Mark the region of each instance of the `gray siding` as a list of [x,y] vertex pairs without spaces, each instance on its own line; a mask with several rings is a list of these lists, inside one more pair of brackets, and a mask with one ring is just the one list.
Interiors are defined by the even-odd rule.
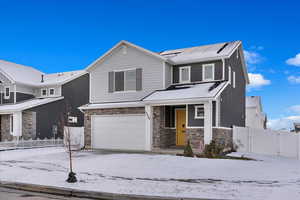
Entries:
[[225,127],[232,127],[233,125],[245,127],[245,101],[246,83],[242,68],[242,63],[241,59],[237,57],[235,51],[230,58],[225,60],[226,66],[226,78],[228,81],[228,66],[231,66],[232,72],[235,71],[236,75],[236,88],[232,88],[234,87],[230,83],[221,95],[220,104],[220,126]]
[[[110,54],[106,57],[104,61],[100,63],[96,63],[94,67],[90,72],[91,96],[90,101],[91,103],[104,102],[135,101],[139,100],[141,99],[155,90],[163,89],[163,61],[160,60],[152,56],[146,54],[134,48],[128,46],[125,54],[121,47],[116,49]],[[134,92],[109,92],[108,85],[109,81],[108,79],[110,71],[132,69],[134,68],[142,68],[142,90]]]
[[1,93],[1,101],[2,99],[1,103],[4,104],[9,104],[14,103],[14,95],[15,93],[14,92],[10,92],[10,98],[9,99],[5,99],[4,97],[4,93]]
[[195,119],[195,106],[199,104],[194,104],[196,105],[188,105],[188,122],[187,126],[190,127],[204,127],[204,119]]
[[34,98],[34,95],[30,94],[23,93],[17,92],[16,93],[16,102],[19,102],[27,100]]
[[215,80],[221,80],[222,78],[223,68],[223,64],[221,60],[217,60],[215,61],[205,62],[189,64],[182,65],[178,65],[173,67],[173,83],[179,83],[179,67],[186,66],[191,66],[191,82],[195,82],[202,81],[202,65],[205,64],[209,64],[214,63],[215,65]]

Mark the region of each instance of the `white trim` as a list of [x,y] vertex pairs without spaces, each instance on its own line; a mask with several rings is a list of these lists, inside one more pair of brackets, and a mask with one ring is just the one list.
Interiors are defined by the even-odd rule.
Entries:
[[233,88],[237,87],[236,86],[236,74],[234,70],[233,73],[233,78],[232,76],[233,80]]
[[153,138],[153,107],[148,105],[146,106],[145,107],[145,137],[146,139],[145,150],[151,151],[152,150]]
[[16,103],[16,84],[14,84],[14,103]]
[[[49,96],[55,96],[55,88],[49,88],[48,91]],[[49,91],[53,90],[53,94],[51,94],[51,92]]]
[[226,60],[222,59],[222,80],[225,80],[225,61]]
[[[205,109],[204,104],[200,105],[195,105],[194,108],[194,119],[204,119],[205,117]],[[202,114],[204,114],[203,117],[201,117],[197,116],[197,109],[199,108],[203,108],[204,113]]]
[[[215,77],[215,65],[214,63],[211,63],[207,64],[203,64],[202,67],[202,81],[214,81]],[[207,67],[212,67],[212,78],[205,78],[205,71]]]
[[231,78],[232,74],[231,76],[232,72],[230,65],[229,67],[228,65],[228,79],[230,86],[232,83],[232,76]]
[[215,126],[217,127],[211,127],[214,128],[225,129],[230,130],[234,128],[232,128],[219,126]]
[[216,127],[219,126],[220,122],[220,98],[218,97],[215,102],[216,102],[216,121],[215,125]]
[[[191,81],[191,66],[181,66],[183,67],[179,67],[179,83],[190,83]],[[181,70],[183,69],[188,69],[189,71],[188,76],[189,76],[188,80],[184,81],[182,81],[182,77]]]
[[11,131],[9,131],[11,135],[13,135],[14,127],[14,119],[13,114],[10,114],[9,116],[10,120],[9,129]]
[[173,85],[173,66],[171,66],[171,83],[169,84]]
[[[4,89],[4,99],[7,99],[5,100],[10,99],[10,86],[5,86]],[[8,87],[8,96],[5,94],[7,94],[6,90]]]
[[146,105],[145,103],[141,101],[136,101],[138,102],[126,102],[110,103],[98,103],[90,104],[82,106],[79,107],[80,110],[89,110],[94,109],[111,108],[116,108],[133,107],[144,107]]
[[[46,97],[48,95],[48,91],[47,88],[41,88],[40,91],[41,97]],[[44,95],[43,96],[43,91],[46,91],[46,94]]]
[[89,76],[89,103],[93,103],[92,100],[92,83],[91,85],[92,79],[91,81],[92,77],[91,79],[92,75],[92,73],[90,73]]

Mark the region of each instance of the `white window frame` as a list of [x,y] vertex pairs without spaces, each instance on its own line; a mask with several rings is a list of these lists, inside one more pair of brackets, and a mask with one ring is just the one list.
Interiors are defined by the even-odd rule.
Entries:
[[136,88],[135,90],[125,90],[126,88],[126,77],[125,75],[126,71],[133,71],[135,70],[136,72],[137,68],[127,68],[129,69],[115,70],[113,71],[114,73],[119,72],[123,72],[124,74],[124,90],[122,91],[116,91],[115,77],[115,73],[114,75],[114,78],[113,82],[114,86],[113,90],[114,88],[113,92],[116,93],[120,93],[133,92],[137,92]]
[[[194,111],[195,113],[194,118],[197,119],[204,119],[205,117],[205,108],[204,104],[202,105],[198,105],[193,108],[195,108]],[[198,111],[197,113],[198,108],[203,108],[204,114],[203,116],[199,116],[197,115]]]
[[233,80],[233,88],[237,87],[236,86],[236,74],[234,70],[233,73],[233,78],[232,76]]
[[[42,88],[41,91],[41,96],[43,97],[47,96],[47,88]],[[43,93],[44,89],[46,92],[46,94],[44,96]]]
[[[203,64],[202,67],[202,81],[214,81],[215,79],[215,65],[214,63],[211,63],[207,64]],[[206,68],[208,67],[212,67],[212,78],[207,79],[206,77],[205,79],[205,68]]]
[[229,84],[232,84],[232,80],[231,73],[232,75],[231,68],[229,65],[228,70],[229,68],[228,73],[228,78]]
[[[4,99],[10,99],[10,88],[11,87],[8,86],[4,87]],[[7,93],[6,94],[6,89],[8,89],[8,95],[6,95]]]
[[[179,67],[179,83],[190,83],[191,81],[191,66],[181,66],[183,67]],[[184,81],[182,79],[182,74],[181,73],[182,69],[188,69],[189,70],[188,77],[189,77],[188,80]]]
[[[49,96],[55,96],[55,88],[49,88],[48,91]],[[51,90],[53,90],[53,94],[50,93]]]

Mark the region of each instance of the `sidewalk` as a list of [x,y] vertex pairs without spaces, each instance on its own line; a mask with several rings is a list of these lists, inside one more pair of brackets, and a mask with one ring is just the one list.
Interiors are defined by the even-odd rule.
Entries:
[[137,195],[120,194],[112,193],[100,192],[81,190],[73,189],[61,187],[46,186],[33,184],[21,183],[14,182],[0,181],[0,187],[12,189],[28,191],[32,192],[36,192],[49,194],[67,196],[71,197],[86,198],[96,199],[107,200],[220,200],[222,199],[217,199],[197,198],[190,198],[168,197],[153,196]]

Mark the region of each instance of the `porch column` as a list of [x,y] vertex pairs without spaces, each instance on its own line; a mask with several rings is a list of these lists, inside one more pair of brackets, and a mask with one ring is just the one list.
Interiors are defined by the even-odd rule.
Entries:
[[13,130],[12,135],[15,136],[22,136],[22,112],[17,112],[13,113],[13,122],[10,123],[13,123]]
[[205,115],[204,118],[205,116],[204,123],[204,144],[210,144],[210,143],[212,139],[212,101],[209,101],[204,104],[204,111]]
[[152,150],[152,144],[153,136],[152,132],[153,128],[153,107],[149,105],[146,105],[145,108],[145,133],[146,139],[145,150],[150,151]]

